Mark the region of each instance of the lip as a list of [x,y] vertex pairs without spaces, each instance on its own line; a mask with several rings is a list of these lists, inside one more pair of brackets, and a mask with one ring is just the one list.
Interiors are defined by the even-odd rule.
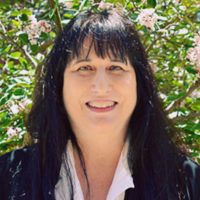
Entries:
[[101,103],[106,102],[116,102],[117,104],[117,101],[106,99],[93,99],[95,100],[91,100],[85,103],[94,102],[103,102]]
[[[86,105],[88,109],[94,112],[98,112],[99,113],[112,111],[116,107],[118,103],[116,101],[106,100],[95,100],[87,102]],[[88,106],[90,105],[88,103],[91,102],[114,102],[114,105],[103,108],[100,108]]]

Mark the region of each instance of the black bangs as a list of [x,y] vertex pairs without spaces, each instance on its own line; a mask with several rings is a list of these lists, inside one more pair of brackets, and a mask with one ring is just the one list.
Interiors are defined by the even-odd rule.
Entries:
[[127,31],[126,23],[123,23],[123,18],[118,14],[117,16],[114,11],[113,13],[108,15],[108,11],[105,10],[101,13],[94,15],[90,12],[83,13],[82,15],[78,16],[75,22],[71,28],[70,41],[70,45],[68,50],[70,53],[68,60],[68,62],[75,57],[80,57],[83,53],[86,40],[89,41],[89,47],[87,47],[88,51],[86,54],[84,51],[84,55],[88,56],[92,47],[94,47],[95,52],[98,56],[103,58],[106,56],[119,59],[125,62],[127,62],[129,48],[130,44],[129,35],[127,34],[128,30]]

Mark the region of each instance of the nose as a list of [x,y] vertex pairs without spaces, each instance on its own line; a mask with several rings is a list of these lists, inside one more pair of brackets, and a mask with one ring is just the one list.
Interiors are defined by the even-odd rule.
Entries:
[[110,92],[112,88],[111,83],[111,81],[108,74],[107,74],[105,69],[101,68],[102,69],[98,69],[96,72],[92,82],[92,89],[91,87],[92,92],[99,94],[99,95],[102,94],[102,95]]

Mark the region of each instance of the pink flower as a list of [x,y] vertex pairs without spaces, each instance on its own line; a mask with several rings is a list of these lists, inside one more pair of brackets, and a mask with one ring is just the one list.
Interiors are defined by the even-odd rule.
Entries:
[[7,134],[6,132],[7,136],[7,139],[11,139],[13,137],[18,135],[22,129],[17,127],[18,128],[8,127],[7,130]]
[[200,98],[200,91],[196,91],[198,90],[194,91],[193,92],[191,95],[193,97]]
[[200,46],[195,46],[197,47],[191,48],[189,49],[186,57],[188,59],[199,68],[200,68]]
[[17,128],[9,127],[7,129],[7,134],[6,132],[7,136],[7,139],[9,139],[15,136],[17,136],[22,129],[21,128]]
[[64,3],[67,8],[69,8],[69,9],[73,7],[74,3],[72,2],[66,2]]
[[16,129],[15,129],[17,134],[21,132],[20,131],[23,129],[17,127]]
[[51,31],[51,27],[49,23],[47,21],[41,20],[40,22],[39,20],[38,27],[42,32],[50,32]]
[[28,20],[29,20],[33,23],[37,23],[37,20],[34,15],[30,15],[32,16],[28,16]]
[[10,108],[10,110],[14,113],[12,114],[17,114],[19,111],[19,109],[17,105],[12,105]]
[[30,43],[33,45],[37,44],[37,40],[36,39],[32,39],[31,38]]
[[29,99],[25,99],[21,100],[22,101],[18,104],[23,108],[24,108],[33,102]]
[[29,19],[30,17],[30,22],[27,26],[23,28],[23,31],[28,34],[28,39],[29,37],[30,42],[32,45],[37,44],[37,40],[40,36],[42,31],[43,32],[50,32],[51,30],[51,26],[47,21],[43,20],[40,20],[38,23],[37,20],[35,18],[30,16]]
[[45,31],[46,32],[50,32],[51,30],[51,26],[49,25],[47,25]]
[[45,27],[44,26],[40,26],[39,29],[40,32],[45,32]]
[[194,38],[194,43],[195,41],[194,45],[200,45],[200,36],[198,35],[197,34]]
[[112,8],[113,6],[113,4],[111,3],[106,3],[101,1],[98,7],[98,9],[103,9],[101,10]]
[[28,27],[26,25],[23,29],[23,32],[27,32],[28,31]]
[[157,21],[158,20],[158,16],[155,12],[155,9],[151,8],[149,9],[143,9],[139,15],[137,19],[138,19],[139,24],[140,24],[152,29],[153,30],[155,30],[154,25]]
[[177,5],[179,4],[179,0],[174,0],[174,4]]

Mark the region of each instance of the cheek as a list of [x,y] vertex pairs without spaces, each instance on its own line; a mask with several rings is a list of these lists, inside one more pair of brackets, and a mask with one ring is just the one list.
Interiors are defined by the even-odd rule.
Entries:
[[85,93],[86,88],[86,84],[73,78],[67,78],[69,77],[65,78],[63,88],[63,97],[65,108],[69,111],[73,109],[75,110],[76,109],[81,105],[78,104],[80,104]]
[[115,80],[115,83],[119,82],[117,83],[123,88],[125,89],[123,90],[129,91],[136,92],[136,84],[137,86],[135,74],[136,73],[130,72],[125,74],[119,78]]
[[137,99],[137,85],[135,76],[130,76],[132,75],[128,76],[127,76],[125,81],[124,82],[124,87],[123,87],[125,95],[124,93],[124,97],[125,96],[128,103],[130,107],[130,109],[135,108],[136,103]]

